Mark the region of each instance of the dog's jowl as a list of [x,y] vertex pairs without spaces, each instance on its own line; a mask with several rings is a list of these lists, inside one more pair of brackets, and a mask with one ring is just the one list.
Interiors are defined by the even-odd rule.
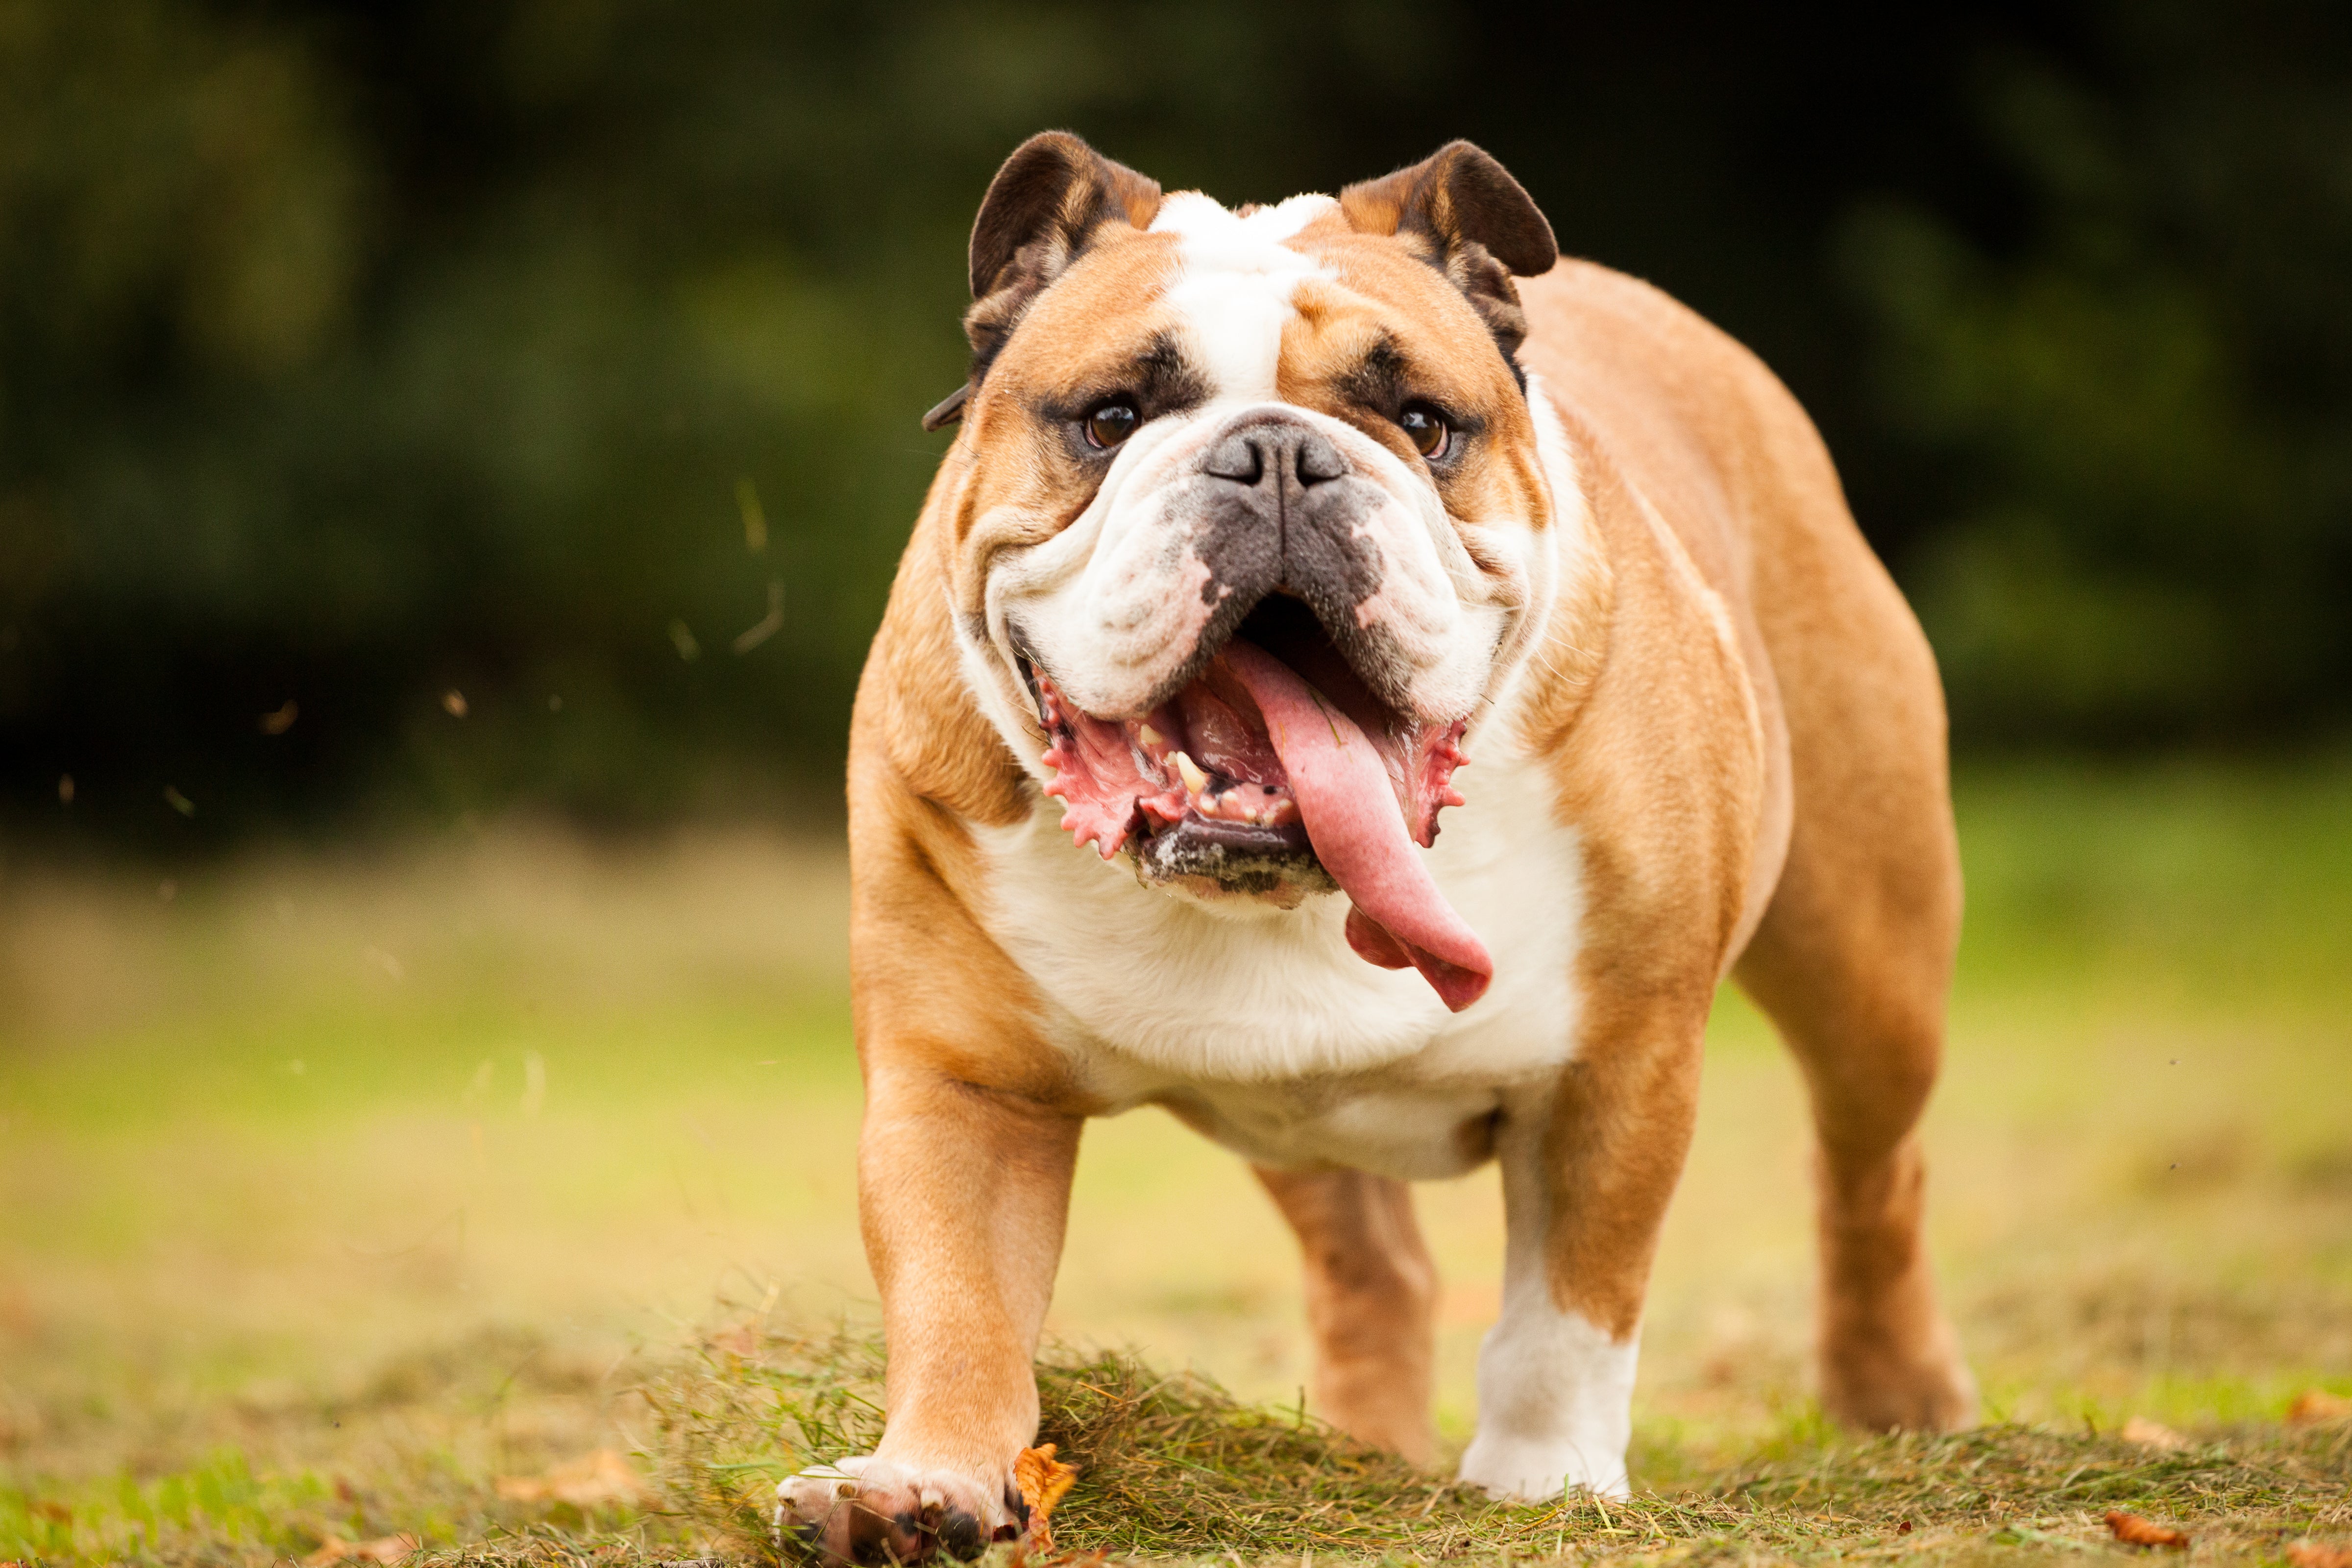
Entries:
[[868,1097],[859,1165],[862,1217],[888,1334],[887,1428],[877,1447],[784,1482],[779,1523],[846,1557],[970,1555],[1020,1527],[1010,1468],[1039,1420],[1031,1362],[1055,1278],[1081,1123],[1151,1102],[1249,1160],[1302,1242],[1322,1414],[1368,1441],[1429,1462],[1433,1279],[1406,1184],[1500,1162],[1509,1231],[1501,1309],[1479,1360],[1479,1426],[1460,1473],[1501,1497],[1622,1492],[1645,1279],[1693,1126],[1704,1021],[1727,973],[1769,1012],[1805,1068],[1819,1136],[1822,1392],[1832,1412],[1863,1427],[1947,1428],[1971,1419],[1973,1395],[1924,1256],[1917,1120],[1936,1073],[1959,906],[1938,680],[1917,626],[1850,519],[1829,458],[1801,409],[1753,356],[1652,288],[1559,255],[1546,217],[1500,164],[1467,142],[1339,194],[1236,208],[1159,185],[1061,133],[1020,147],[988,190],[971,237],[971,382],[932,416],[961,423],[912,535],[857,699],[850,771],[856,1024]]

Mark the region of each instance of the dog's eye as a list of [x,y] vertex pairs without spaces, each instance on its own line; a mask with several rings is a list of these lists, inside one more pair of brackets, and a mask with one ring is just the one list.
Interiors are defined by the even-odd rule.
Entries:
[[1131,435],[1139,423],[1139,416],[1133,404],[1123,399],[1116,399],[1100,405],[1087,416],[1083,422],[1084,433],[1089,445],[1099,449],[1109,449],[1117,447]]
[[1402,409],[1397,422],[1424,458],[1434,460],[1444,455],[1449,446],[1451,431],[1444,417],[1434,410],[1423,405],[1414,405]]

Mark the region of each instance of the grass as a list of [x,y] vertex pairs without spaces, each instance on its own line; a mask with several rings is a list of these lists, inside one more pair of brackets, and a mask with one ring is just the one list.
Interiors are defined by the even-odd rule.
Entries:
[[[841,1451],[873,1424],[875,1363],[850,1173],[858,1096],[840,983],[842,874],[834,856],[755,834],[706,832],[622,847],[509,827],[393,851],[277,857],[160,873],[13,864],[0,870],[0,1559],[252,1563],[410,1532],[437,1557],[619,1560],[761,1554],[760,1496],[782,1465]],[[2352,1468],[2342,1426],[2285,1427],[2286,1402],[2305,1386],[2352,1392],[2352,764],[2267,769],[2011,770],[1962,780],[1972,907],[1947,1080],[1930,1121],[1938,1253],[1991,1424],[1956,1439],[1854,1441],[1823,1426],[1806,1392],[1809,1237],[1801,1097],[1768,1030],[1729,993],[1713,1025],[1699,1140],[1660,1255],[1637,1396],[1633,1501],[1501,1510],[1335,1438],[1298,1405],[1306,1351],[1294,1249],[1235,1162],[1148,1112],[1089,1132],[1053,1319],[1046,1428],[1087,1469],[1058,1521],[1063,1542],[1140,1556],[1290,1563],[1304,1556],[2011,1560],[2106,1550],[2099,1513],[2118,1504],[2185,1524],[2206,1554],[2263,1561],[2297,1534],[2352,1538]],[[1420,1192],[1441,1270],[1440,1430],[1457,1446],[1470,1433],[1475,1342],[1496,1309],[1500,1209],[1490,1173]],[[630,1453],[659,1489],[641,1505],[502,1500],[496,1478],[542,1476],[600,1447]],[[2159,1453],[2116,1436],[2134,1415],[2173,1425],[2191,1446]]]
[[[2213,1546],[2252,1552],[2352,1518],[2352,1423],[2292,1435],[2258,1426],[2161,1454],[2114,1436],[2000,1424],[1952,1436],[1849,1439],[1800,1418],[1725,1473],[1613,1504],[1576,1494],[1541,1507],[1502,1506],[1337,1436],[1303,1411],[1243,1404],[1196,1373],[1166,1374],[1127,1354],[1058,1352],[1041,1363],[1042,1436],[1083,1466],[1080,1484],[1055,1518],[1057,1545],[1135,1558],[1295,1560],[1308,1554],[1417,1559],[1654,1555],[1940,1556],[1963,1544],[2088,1546],[2107,1535],[2100,1518],[2109,1507],[2143,1509],[2187,1524]],[[670,1372],[649,1390],[667,1492],[699,1550],[766,1557],[773,1481],[802,1464],[868,1447],[879,1433],[879,1342],[850,1332],[807,1340],[737,1330],[728,1342]]]

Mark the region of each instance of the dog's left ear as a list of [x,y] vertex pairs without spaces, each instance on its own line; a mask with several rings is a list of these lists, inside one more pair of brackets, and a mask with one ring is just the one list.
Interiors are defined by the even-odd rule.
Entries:
[[1517,374],[1516,351],[1527,333],[1526,320],[1511,277],[1538,275],[1549,269],[1559,258],[1553,228],[1528,194],[1497,161],[1472,142],[1456,140],[1420,163],[1343,189],[1339,201],[1352,228],[1364,233],[1397,235],[1448,275],[1484,320]]
[[961,407],[1035,296],[1068,269],[1108,223],[1147,228],[1158,212],[1163,193],[1156,182],[1098,153],[1080,137],[1066,132],[1046,132],[1032,137],[1013,152],[992,182],[974,224],[970,247],[970,282],[975,302],[964,320],[974,353],[967,385],[924,416],[925,429],[936,429],[961,417]]

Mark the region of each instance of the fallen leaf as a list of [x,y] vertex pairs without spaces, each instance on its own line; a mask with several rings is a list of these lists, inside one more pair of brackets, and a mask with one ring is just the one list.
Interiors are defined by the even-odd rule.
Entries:
[[1013,1464],[1014,1483],[1029,1510],[1029,1522],[1022,1542],[1031,1552],[1050,1553],[1054,1547],[1048,1518],[1061,1499],[1070,1490],[1079,1474],[1076,1467],[1056,1460],[1057,1445],[1049,1443],[1020,1452]]
[[334,1564],[349,1561],[362,1561],[383,1564],[398,1563],[421,1549],[421,1542],[415,1534],[399,1533],[355,1543],[331,1533],[317,1550],[302,1559],[303,1568],[331,1568]]
[[739,1359],[751,1359],[758,1354],[761,1340],[758,1321],[747,1320],[713,1333],[709,1342],[711,1347]]
[[2120,1435],[2125,1442],[2162,1451],[2179,1451],[2191,1447],[2189,1440],[2178,1432],[2162,1424],[2142,1416],[2133,1416],[2122,1427]]
[[2352,1418],[2352,1400],[2313,1387],[2299,1394],[2290,1405],[2285,1417],[2287,1426],[2301,1427]]
[[2325,1544],[2305,1541],[2288,1545],[2284,1552],[2285,1560],[2295,1568],[2352,1568],[2352,1547]]
[[445,710],[454,718],[464,719],[468,711],[468,703],[461,691],[453,689],[446,691],[442,699],[442,705]]
[[600,1448],[583,1458],[535,1477],[499,1477],[494,1483],[497,1496],[509,1501],[566,1503],[584,1510],[613,1505],[645,1506],[652,1500],[651,1489],[616,1449]]
[[2179,1531],[2157,1524],[2140,1516],[2119,1510],[2110,1510],[2105,1516],[2105,1521],[2114,1537],[2121,1542],[2143,1547],[2186,1551],[2189,1543],[2189,1537]]

